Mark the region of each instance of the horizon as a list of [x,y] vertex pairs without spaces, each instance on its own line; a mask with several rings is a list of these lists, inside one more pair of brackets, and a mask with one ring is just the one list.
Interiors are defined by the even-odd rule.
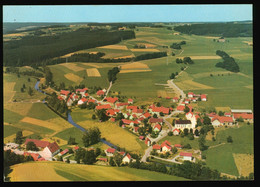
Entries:
[[3,22],[6,23],[45,23],[81,23],[85,22],[92,23],[111,23],[142,22],[152,22],[156,23],[161,22],[169,22],[173,23],[186,22],[224,22],[245,21],[249,20],[252,21],[252,4],[219,4],[191,5],[186,5],[54,5],[48,6],[44,5],[20,6],[3,6]]

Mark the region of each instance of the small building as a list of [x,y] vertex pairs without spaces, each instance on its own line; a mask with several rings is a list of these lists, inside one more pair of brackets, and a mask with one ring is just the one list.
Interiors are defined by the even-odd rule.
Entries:
[[70,91],[65,90],[61,90],[60,93],[61,96],[64,100],[67,99],[68,95],[69,95]]
[[47,147],[44,148],[43,153],[44,156],[43,156],[46,160],[46,156],[48,158],[51,158],[60,152],[60,148],[56,142],[52,142],[54,143],[50,143]]
[[111,148],[107,148],[109,149],[105,150],[106,155],[110,157],[113,156],[116,150],[117,149]]
[[193,98],[194,94],[193,92],[189,92],[188,95],[189,98]]
[[180,105],[179,106],[178,105],[176,109],[178,110],[176,111],[184,111],[185,107],[186,106]]
[[179,98],[177,97],[173,97],[172,101],[174,102],[178,102],[179,100]]
[[180,152],[180,154],[179,155],[183,157],[183,160],[192,161],[192,153]]
[[87,102],[89,100],[87,99],[83,97],[83,98],[80,99],[77,104],[80,105],[81,105]]
[[129,98],[128,101],[129,104],[133,104],[133,99]]
[[201,94],[201,101],[207,101],[207,96],[205,94]]
[[174,129],[173,130],[173,135],[179,135],[180,134],[180,130],[176,128]]
[[152,146],[153,150],[157,150],[155,151],[159,153],[161,152],[161,146],[159,144],[155,144]]
[[152,124],[157,124],[157,123],[161,125],[163,124],[163,119],[161,118],[153,118],[153,117],[149,119],[149,123]]
[[176,147],[178,149],[182,149],[183,146],[180,144],[175,144],[174,147]]
[[160,124],[156,124],[153,128],[154,131],[156,132],[160,132],[161,130],[161,125]]
[[151,140],[147,137],[146,136],[145,143],[148,147],[149,146],[151,145]]
[[96,92],[97,96],[102,96],[106,93],[102,90],[99,90]]
[[122,163],[126,164],[124,163],[130,163],[130,162],[132,159],[129,153],[128,153],[123,157],[122,162]]

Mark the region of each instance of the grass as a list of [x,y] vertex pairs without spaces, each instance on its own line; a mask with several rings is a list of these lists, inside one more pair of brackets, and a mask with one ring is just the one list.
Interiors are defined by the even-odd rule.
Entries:
[[[152,171],[131,168],[125,167],[112,167],[106,166],[86,165],[70,164],[59,162],[46,162],[29,162],[12,166],[13,171],[9,175],[11,181],[69,181],[182,181],[187,179],[170,175],[160,173]],[[30,170],[30,172],[23,172],[30,168],[34,168],[34,170]],[[38,172],[32,172],[36,170]]]
[[48,108],[48,107],[41,103],[34,103],[29,111],[27,115],[29,117],[35,118],[43,120],[47,120],[49,119],[58,117],[58,115]]
[[16,134],[16,132],[20,131],[22,129],[12,126],[8,125],[4,125],[3,130],[4,128],[4,132],[3,135],[4,133],[4,138],[5,138],[11,135]]
[[79,147],[83,146],[82,138],[83,134],[84,133],[75,127],[71,127],[71,128],[66,129],[56,134],[55,137],[57,137],[68,141],[69,137],[72,136],[70,137],[75,138],[76,143],[78,143],[78,146],[81,146]]

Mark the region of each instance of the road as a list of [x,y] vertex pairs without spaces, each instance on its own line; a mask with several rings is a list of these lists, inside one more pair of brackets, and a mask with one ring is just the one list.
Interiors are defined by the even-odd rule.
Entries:
[[[156,142],[160,141],[160,140],[168,135],[168,131],[169,132],[173,130],[173,128],[170,122],[169,123],[166,119],[171,117],[176,114],[180,113],[184,113],[181,111],[177,111],[177,109],[175,109],[170,115],[163,117],[163,120],[166,125],[168,125],[168,130],[161,131],[157,138],[154,139],[149,136],[148,137],[151,141],[152,142]],[[171,88],[176,92],[177,90],[178,95],[182,97],[181,98],[178,104],[179,106],[182,103],[186,96],[186,95],[173,81],[173,79],[169,80],[168,80],[166,85],[167,85]],[[142,162],[146,162],[147,157],[149,157],[152,150],[152,145],[145,150],[145,154],[143,156],[141,160]],[[179,75],[189,67],[186,67],[185,69],[178,74]],[[163,85],[161,84],[156,84],[159,85]],[[177,76],[176,77],[177,79]]]

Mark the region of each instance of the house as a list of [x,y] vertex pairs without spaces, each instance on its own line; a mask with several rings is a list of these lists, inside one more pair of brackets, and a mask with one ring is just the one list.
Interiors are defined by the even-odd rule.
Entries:
[[134,126],[135,123],[136,125],[139,124],[137,120],[133,121],[132,120],[122,119],[123,123],[127,125]]
[[163,114],[169,114],[170,110],[171,109],[161,106],[162,107],[157,107],[153,105],[149,107],[149,111],[153,114],[156,114],[157,116],[160,115],[161,111]]
[[146,136],[145,143],[148,147],[149,146],[151,145],[151,140],[147,137]]
[[155,151],[159,153],[161,152],[161,146],[157,144],[155,144],[152,146],[153,150],[157,150]]
[[148,118],[152,115],[148,112],[147,112],[142,115],[144,118]]
[[97,96],[102,96],[106,93],[102,90],[99,90],[96,92]]
[[[50,143],[47,147],[46,146],[42,152],[42,154],[45,156],[41,156],[44,158],[47,160],[51,159],[51,158],[60,152],[60,148],[56,142],[52,142],[54,143]],[[47,159],[45,158],[49,158],[50,159]]]
[[163,119],[161,118],[153,118],[153,117],[149,119],[149,123],[152,124],[160,123],[158,124],[162,125],[163,123]]
[[195,102],[197,102],[197,98],[193,97],[194,98],[190,98],[190,101]]
[[181,129],[188,128],[188,129],[192,128],[192,124],[190,120],[175,120],[175,126],[176,128]]
[[179,100],[179,98],[177,97],[173,97],[172,101],[174,102],[178,102]]
[[133,99],[129,98],[128,101],[129,104],[133,104]]
[[190,102],[190,100],[188,99],[186,99],[184,100],[185,104],[189,104]]
[[130,105],[128,104],[130,103],[116,103],[116,108],[121,110],[122,109],[126,106]]
[[173,146],[179,149],[182,149],[182,145],[180,144],[176,144]]
[[179,135],[180,134],[180,130],[176,128],[174,129],[173,130],[173,135]]
[[129,111],[127,112],[132,112],[132,110],[137,109],[139,108],[136,106],[128,106],[125,108]]
[[165,140],[161,145],[161,148],[163,153],[171,151],[172,147],[171,148],[171,143],[169,141]]
[[129,153],[128,153],[123,157],[122,162],[122,163],[126,164],[124,163],[130,163],[131,159],[132,159]]
[[153,128],[154,131],[159,132],[161,131],[161,125],[160,124],[156,124]]
[[111,108],[111,105],[109,104],[106,104],[102,105],[95,106],[97,107],[95,108],[96,110],[109,109]]
[[137,133],[139,128],[140,127],[134,127],[133,130],[133,132]]
[[188,95],[189,98],[193,98],[194,94],[193,92],[189,92]]
[[229,117],[231,117],[231,112],[226,112],[225,111],[224,116]]
[[219,115],[215,116],[214,119],[213,117],[211,121],[213,126],[218,127],[218,126],[229,125],[233,125],[234,123],[234,119],[232,117],[222,116],[217,116]]
[[[43,158],[37,153],[24,152],[23,156],[24,155],[25,156],[31,156],[32,157],[34,161],[41,161],[42,159],[39,158]],[[41,160],[39,160],[39,159],[40,159]],[[44,160],[45,160],[45,159],[44,158]]]
[[139,136],[140,141],[141,140],[144,140],[145,137],[143,136]]
[[83,98],[80,99],[77,104],[80,105],[85,103],[89,100],[87,99],[83,97]]
[[114,122],[117,120],[114,118],[110,118],[109,121]]
[[212,119],[217,116],[219,116],[214,112],[212,112],[206,115],[211,119]]
[[252,110],[244,109],[231,109],[231,113],[232,113],[235,119],[239,119],[240,117],[247,121],[251,123],[253,123],[253,114]]
[[143,111],[143,109],[133,109],[132,112],[132,114],[134,114],[138,116],[142,115]]
[[119,101],[118,100],[118,98],[117,97],[111,98],[113,97],[110,97],[103,99],[110,103],[115,104],[115,102]]
[[57,154],[60,156],[62,156],[68,153],[69,150],[67,149],[66,149],[61,152]]
[[98,102],[94,99],[89,99],[88,101],[88,105],[90,103],[94,103]]
[[70,91],[65,90],[61,90],[60,93],[61,96],[64,100],[67,99],[68,95],[69,95]]
[[207,101],[207,96],[205,94],[201,94],[201,101]]
[[26,139],[25,144],[24,142],[25,147],[28,143],[29,142],[33,142],[36,146],[37,147],[40,149],[42,149],[49,145],[51,143],[47,141],[43,141],[35,139]]
[[110,157],[111,156],[113,156],[116,150],[117,149],[111,148],[109,148],[105,150],[106,155]]
[[178,110],[176,111],[184,111],[185,107],[186,106],[180,105],[179,106],[178,105],[176,109]]
[[182,156],[183,158],[183,160],[192,161],[192,153],[180,152],[179,156]]
[[117,109],[110,109],[106,111],[106,114],[109,116],[114,116],[119,112],[121,111]]
[[84,97],[86,92],[88,89],[89,88],[86,88],[82,89],[76,89],[76,93],[79,94],[81,94],[82,97]]

